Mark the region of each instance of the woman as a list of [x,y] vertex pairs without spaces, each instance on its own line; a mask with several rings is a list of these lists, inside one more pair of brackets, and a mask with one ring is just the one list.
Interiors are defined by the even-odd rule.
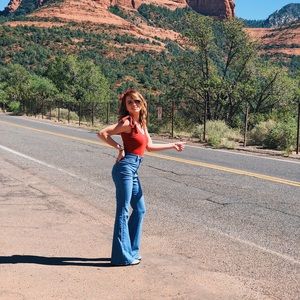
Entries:
[[[119,122],[103,129],[97,134],[101,139],[118,150],[117,160],[112,170],[112,175],[116,190],[116,197],[117,203],[113,239],[111,263],[114,265],[134,265],[139,264],[141,259],[140,252],[140,247],[143,217],[145,212],[145,207],[143,194],[137,172],[142,161],[145,149],[149,151],[156,151],[170,149],[174,149],[181,152],[184,148],[184,142],[164,144],[153,144],[146,125],[147,111],[147,103],[141,94],[137,90],[129,89],[120,96]],[[122,135],[123,146],[110,137],[114,135]],[[129,218],[129,210],[131,204],[132,212]]]

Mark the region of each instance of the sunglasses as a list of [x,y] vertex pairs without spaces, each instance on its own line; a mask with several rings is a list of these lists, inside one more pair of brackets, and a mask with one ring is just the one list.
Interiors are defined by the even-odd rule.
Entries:
[[141,100],[129,100],[128,99],[127,104],[130,105],[136,104],[137,106],[141,105]]

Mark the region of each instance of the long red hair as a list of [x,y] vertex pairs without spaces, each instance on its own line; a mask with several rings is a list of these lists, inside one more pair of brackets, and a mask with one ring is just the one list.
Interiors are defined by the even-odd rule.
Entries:
[[120,102],[119,115],[119,121],[130,114],[127,110],[126,105],[126,98],[129,96],[133,100],[140,100],[141,102],[141,108],[139,116],[139,123],[140,123],[142,127],[146,127],[147,123],[147,103],[144,97],[137,91],[133,89],[129,89],[124,92],[124,93],[120,95],[119,99],[121,103]]

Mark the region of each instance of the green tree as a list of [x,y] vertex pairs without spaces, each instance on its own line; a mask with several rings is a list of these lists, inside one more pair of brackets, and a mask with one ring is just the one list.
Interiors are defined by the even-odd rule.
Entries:
[[257,56],[256,51],[256,46],[249,38],[243,28],[244,24],[237,20],[233,19],[216,23],[221,33],[216,40],[216,43],[220,52],[216,58],[216,63],[219,69],[219,74],[221,78],[221,83],[218,87],[218,91],[215,103],[214,104],[214,119],[224,119],[227,123],[232,125],[232,121],[237,114],[242,110],[247,99],[244,97],[252,90],[250,85],[251,77],[251,67],[253,67],[253,62]]
[[31,75],[23,66],[16,64],[10,64],[5,68],[1,69],[0,74],[0,82],[5,83],[5,91],[8,96],[8,102],[19,102],[21,111],[24,112],[26,111],[26,101],[28,94],[28,85]]
[[28,87],[30,98],[31,104],[33,100],[34,106],[34,112],[35,114],[39,112],[43,113],[42,114],[42,118],[44,117],[47,107],[51,112],[51,110],[54,100],[55,95],[57,95],[58,91],[56,87],[52,81],[47,78],[35,75],[31,77]]
[[184,21],[186,28],[187,28],[184,34],[192,44],[191,46],[195,47],[195,51],[192,52],[190,56],[185,55],[185,59],[182,61],[185,66],[185,75],[187,75],[184,81],[185,87],[193,94],[197,94],[192,98],[199,102],[199,100],[204,102],[204,117],[210,119],[211,119],[211,90],[212,80],[215,76],[214,72],[215,68],[212,58],[215,48],[213,31],[212,27],[213,19],[208,17],[204,17],[195,13],[190,13],[185,16]]
[[92,115],[91,113],[92,124],[94,124],[95,112],[101,104],[107,103],[109,96],[109,85],[107,80],[103,74],[100,68],[94,64],[91,60],[80,61],[80,70],[78,78],[78,92],[80,95],[79,100],[81,106],[86,105],[90,108]]
[[66,57],[61,57],[55,60],[50,66],[47,72],[47,76],[54,82],[61,94],[65,94],[65,97],[60,97],[61,101],[68,100],[62,104],[70,109],[71,104],[76,105],[79,117],[79,125],[83,115],[89,115],[89,109],[91,112],[93,124],[94,122],[95,112],[100,103],[107,101],[109,96],[109,85],[100,68],[94,64],[91,60],[80,60],[74,56],[68,56]]
[[69,113],[68,114],[68,118],[69,120],[70,111],[71,107],[76,104],[77,100],[79,96],[77,85],[79,74],[80,68],[78,60],[75,56],[64,56],[56,58],[53,62],[51,62],[46,72],[47,77],[55,84],[58,89],[60,93],[61,97],[57,97],[57,102],[60,106],[57,108],[63,107],[67,108]]
[[5,111],[6,111],[6,107],[8,100],[8,95],[6,91],[5,92],[5,87],[4,83],[0,83],[0,103],[2,107],[2,110]]

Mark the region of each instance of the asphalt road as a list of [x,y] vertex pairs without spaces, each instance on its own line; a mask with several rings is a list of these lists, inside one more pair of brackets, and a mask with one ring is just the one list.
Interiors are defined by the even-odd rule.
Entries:
[[[165,249],[171,259],[173,253],[183,261],[189,261],[186,271],[187,277],[194,269],[212,271],[239,282],[242,288],[253,291],[257,298],[245,293],[244,299],[300,299],[300,290],[299,285],[300,271],[300,161],[257,156],[227,151],[207,149],[188,145],[183,153],[168,151],[146,155],[140,174],[147,205],[147,213],[144,229],[145,237],[160,238],[172,249],[172,253]],[[114,212],[114,189],[111,177],[111,167],[114,162],[115,151],[99,142],[94,132],[23,118],[7,116],[2,114],[0,118],[0,156],[19,167],[28,169],[54,186],[79,195],[113,218]]]

